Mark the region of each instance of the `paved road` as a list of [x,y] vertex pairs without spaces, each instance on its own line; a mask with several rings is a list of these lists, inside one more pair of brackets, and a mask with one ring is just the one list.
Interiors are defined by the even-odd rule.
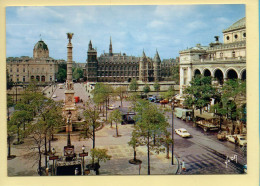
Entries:
[[[182,172],[182,174],[237,174],[242,173],[241,165],[246,164],[246,157],[243,156],[243,152],[240,147],[236,146],[230,142],[224,141],[224,142],[217,140],[216,136],[217,132],[205,132],[200,128],[193,127],[191,122],[187,123],[177,118],[174,118],[174,128],[186,128],[192,136],[191,138],[183,138],[175,134],[174,137],[174,148],[175,154],[180,161],[184,161],[186,166],[186,172]],[[237,154],[237,159],[240,166],[231,162],[228,163],[227,168],[225,163],[226,159],[226,156],[233,157]],[[171,115],[172,114],[168,113],[169,119],[169,123],[171,123]],[[171,131],[171,128],[168,129]]]

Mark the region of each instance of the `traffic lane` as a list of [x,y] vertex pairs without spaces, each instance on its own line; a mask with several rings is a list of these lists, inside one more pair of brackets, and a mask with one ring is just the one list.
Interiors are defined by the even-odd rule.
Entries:
[[195,142],[192,141],[187,138],[183,138],[179,136],[175,135],[174,138],[174,151],[175,157],[176,155],[180,162],[185,162],[185,166],[186,170],[185,172],[182,172],[182,174],[237,174],[241,173],[241,170],[240,170],[235,167],[230,163],[228,163],[227,167],[225,163],[226,159],[211,151],[210,151],[206,148],[204,148]]
[[183,138],[178,135],[174,134],[174,153],[181,162],[185,162],[186,167],[187,171],[182,173],[185,174],[238,174],[242,172],[241,169],[239,169],[231,163],[225,164],[226,160],[226,156],[223,156],[218,153],[218,149],[212,150],[213,149],[207,147],[212,145],[212,141],[208,146],[204,146],[197,142],[192,138]]
[[[219,153],[223,154],[227,156],[232,157],[237,154],[237,157],[238,161],[242,164],[246,164],[246,157],[244,157],[244,154],[240,147],[236,146],[236,145],[226,141],[223,142],[218,140],[216,137],[217,132],[204,132],[201,128],[192,126],[192,123],[187,123],[177,118],[174,118],[174,128],[186,128],[188,131],[192,136],[191,138],[185,140],[189,140],[205,148],[210,148],[215,150]],[[171,118],[169,118],[169,123],[171,123]],[[173,129],[169,128],[168,130],[169,132]],[[180,136],[174,135],[175,136],[179,137]]]

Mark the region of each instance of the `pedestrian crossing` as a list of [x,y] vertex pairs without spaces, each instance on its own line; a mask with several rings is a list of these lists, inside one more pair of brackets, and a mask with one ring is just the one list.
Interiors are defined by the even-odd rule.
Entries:
[[236,174],[241,173],[238,169],[234,167],[234,166],[230,161],[227,166],[225,162],[226,160],[212,153],[204,153],[202,154],[197,154],[182,156],[180,156],[179,161],[181,162],[185,161],[185,165],[186,171],[184,171],[180,174]]

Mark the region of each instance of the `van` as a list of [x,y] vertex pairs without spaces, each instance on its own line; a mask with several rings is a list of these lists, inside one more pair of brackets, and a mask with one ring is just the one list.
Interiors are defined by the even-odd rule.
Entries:
[[174,111],[175,116],[178,118],[182,119],[183,120],[187,120],[185,121],[191,120],[192,110],[180,108],[175,108]]

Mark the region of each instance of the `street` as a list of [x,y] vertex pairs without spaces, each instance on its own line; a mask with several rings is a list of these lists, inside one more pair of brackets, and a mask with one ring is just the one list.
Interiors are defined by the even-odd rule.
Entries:
[[[186,171],[180,174],[236,174],[244,172],[239,166],[235,166],[232,162],[228,162],[226,167],[226,156],[231,157],[237,156],[237,162],[241,165],[246,164],[246,157],[244,157],[242,149],[234,144],[227,141],[219,141],[216,136],[217,132],[204,132],[203,129],[197,127],[193,127],[191,122],[187,123],[177,118],[174,118],[174,129],[183,128],[187,129],[192,136],[191,138],[183,138],[174,133],[174,153],[180,162],[184,161],[186,166]],[[168,120],[171,125],[171,115],[172,114],[168,113]],[[170,127],[168,131],[172,130]]]

